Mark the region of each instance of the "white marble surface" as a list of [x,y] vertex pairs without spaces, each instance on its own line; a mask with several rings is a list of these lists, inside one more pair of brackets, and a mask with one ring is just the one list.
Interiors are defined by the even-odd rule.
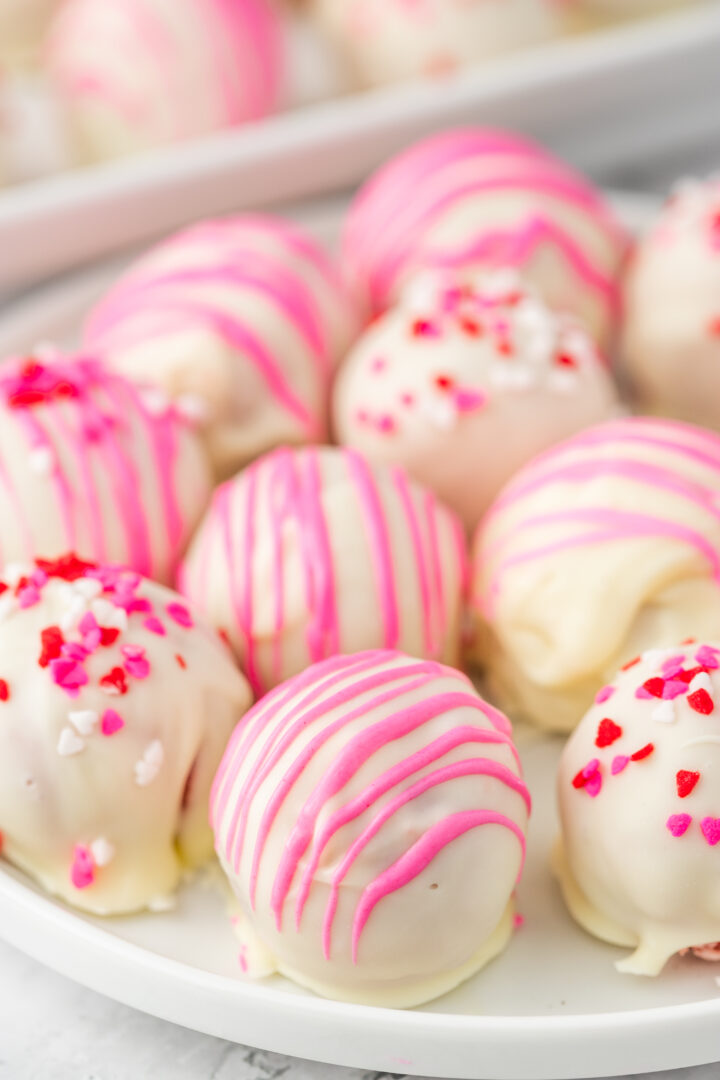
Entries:
[[[355,1080],[390,1080],[390,1075],[300,1061],[236,1045],[187,1030],[148,1016],[100,996],[48,970],[7,945],[0,942],[0,1080],[162,1080]],[[662,1073],[662,1080],[719,1080],[720,1064]]]

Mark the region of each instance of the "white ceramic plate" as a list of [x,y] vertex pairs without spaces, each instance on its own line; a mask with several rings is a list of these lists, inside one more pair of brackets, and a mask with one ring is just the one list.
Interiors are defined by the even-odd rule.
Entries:
[[[482,973],[447,996],[420,1009],[402,1012],[339,1004],[314,997],[277,976],[260,984],[243,981],[221,890],[212,877],[188,884],[181,892],[177,909],[169,913],[103,920],[81,916],[42,894],[21,874],[5,866],[0,872],[0,936],[44,963],[98,991],[140,1009],[192,1028],[262,1048],[337,1064],[419,1075],[490,1080],[561,1080],[644,1072],[720,1060],[720,968],[692,958],[674,960],[658,980],[619,975],[612,965],[623,953],[587,936],[570,921],[548,868],[547,856],[556,832],[553,777],[562,740],[521,729],[517,734],[534,803],[527,870],[519,893],[519,908],[527,920],[505,953]],[[38,295],[0,321],[0,353],[29,347],[41,338],[70,339],[83,312],[113,271],[107,267]],[[316,232],[331,240],[338,223],[338,208],[324,207],[307,219]],[[628,223],[639,225],[653,208],[647,200],[624,200],[619,204]]]
[[0,294],[148,240],[193,218],[331,193],[354,185],[391,154],[425,134],[452,125],[483,123],[514,128],[535,136],[580,167],[598,173],[652,160],[673,142],[678,146],[716,144],[720,138],[720,109],[714,107],[720,95],[720,0],[699,0],[675,12],[579,36],[565,38],[467,70],[447,81],[413,83],[308,105],[240,129],[102,167],[79,170],[0,193]]

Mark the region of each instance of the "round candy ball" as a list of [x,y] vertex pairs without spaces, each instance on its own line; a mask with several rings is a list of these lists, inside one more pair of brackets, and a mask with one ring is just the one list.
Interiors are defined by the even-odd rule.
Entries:
[[211,812],[217,851],[241,906],[239,930],[248,975],[275,969],[324,996],[366,1004],[401,1007],[419,1004],[449,990],[473,974],[503,949],[513,931],[512,894],[523,865],[530,802],[507,719],[481,699],[465,676],[440,665],[381,650],[321,662],[275,690],[252,710],[231,740],[212,787]]
[[720,428],[720,179],[716,178],[704,182],[688,181],[679,187],[635,252],[625,285],[626,319],[624,330],[624,352],[626,364],[642,406],[662,413]]
[[474,538],[472,600],[477,632],[475,651],[501,701],[543,727],[567,732],[575,727],[593,699],[597,686],[610,680],[617,668],[647,648],[672,644],[689,636],[720,637],[720,438],[710,432],[677,423],[646,418],[629,418],[592,428],[545,453],[521,470],[500,493]]
[[377,172],[353,200],[344,235],[343,258],[358,294],[368,298],[376,310],[386,309],[420,271],[434,268],[466,272],[510,266],[520,271],[553,308],[579,315],[597,340],[607,339],[616,328],[620,307],[618,276],[630,241],[600,193],[583,177],[539,146],[506,132],[474,128],[447,132],[425,140],[397,156]]
[[141,0],[111,3],[106,0],[66,0],[51,31],[46,60],[50,75],[65,112],[72,140],[80,160],[109,159],[157,146],[178,142],[260,118],[272,110],[278,101],[283,66],[281,33],[276,13],[268,0]]
[[559,7],[551,0],[421,0],[412,4],[402,0],[315,0],[312,8],[320,23],[345,55],[357,78],[363,85],[372,86],[422,77],[444,77],[459,68],[545,40],[559,31]]
[[571,319],[555,314],[511,273],[501,271],[474,284],[459,287],[450,280],[420,280],[406,292],[397,306],[375,321],[353,349],[337,380],[334,401],[335,430],[341,442],[359,449],[371,460],[401,465],[458,513],[467,528],[473,528],[505,482],[532,456],[581,429],[610,417],[618,408],[617,394],[607,367],[587,333]]
[[84,557],[123,564],[160,581],[172,580],[179,559],[212,493],[210,471],[200,440],[189,425],[155,392],[148,395],[92,358],[66,358],[51,353],[41,359],[10,360],[0,367],[0,565],[41,555],[54,557],[71,548]]
[[115,914],[166,904],[184,869],[208,860],[212,853],[212,835],[206,820],[211,781],[232,730],[250,703],[250,691],[224,646],[209,627],[199,623],[178,595],[129,571],[98,566],[68,555],[56,560],[37,559],[34,565],[5,567],[0,585],[0,822],[4,855],[50,892],[77,907],[98,914]]
[[305,230],[278,218],[245,216],[202,223],[174,236],[141,258],[95,307],[86,325],[85,342],[119,372],[142,382],[152,381],[200,421],[217,474],[227,476],[277,444],[323,441],[326,436],[330,384],[335,367],[358,332],[361,319],[332,260]]
[[666,649],[653,649],[633,659],[601,691],[564,750],[557,779],[562,825],[562,842],[555,860],[569,910],[585,930],[606,941],[635,950],[615,966],[622,972],[656,976],[673,954],[691,949],[705,959],[720,959],[720,897],[717,886],[717,845],[720,840],[717,794],[720,777],[720,747],[716,730],[720,705],[720,647],[717,639],[707,643],[687,639]]
[[258,695],[325,657],[374,647],[397,648],[417,656],[453,661],[458,658],[462,604],[466,580],[466,545],[459,520],[428,491],[410,481],[402,470],[372,466],[356,451],[323,447],[298,450],[280,449],[258,460],[238,477],[219,488],[181,568],[180,588],[228,638]]

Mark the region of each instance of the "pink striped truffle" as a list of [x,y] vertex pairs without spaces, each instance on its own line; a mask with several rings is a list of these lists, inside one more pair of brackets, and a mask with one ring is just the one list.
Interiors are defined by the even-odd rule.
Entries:
[[605,341],[617,324],[620,303],[618,275],[629,245],[628,237],[603,199],[587,180],[545,150],[520,137],[498,131],[472,128],[447,132],[422,141],[394,158],[371,178],[353,201],[344,234],[343,251],[345,265],[358,293],[368,297],[376,311],[389,307],[418,272],[432,270],[463,276],[508,266],[519,270],[552,307],[578,315],[598,341]]
[[269,0],[128,0],[111,4],[104,0],[65,0],[52,29],[46,51],[46,64],[68,121],[76,152],[84,160],[109,159],[157,146],[178,142],[260,118],[275,108],[280,96],[284,62],[281,32],[277,14]]
[[278,444],[323,441],[327,436],[329,388],[335,368],[359,330],[361,318],[331,257],[303,229],[279,218],[248,215],[201,223],[177,234],[154,248],[129,269],[92,312],[86,326],[85,342],[112,366],[134,380],[153,381],[201,424],[217,472],[224,477]]
[[[720,637],[720,437],[711,432],[672,421],[639,417],[597,425],[538,457],[518,473],[499,494],[474,538],[472,603],[478,627],[477,648],[500,698],[544,727],[571,731],[603,685],[612,685],[617,667],[638,663],[640,654],[693,636]],[[667,696],[683,689],[668,683]]]
[[320,994],[345,1000],[390,1006],[414,1005],[444,993],[475,972],[505,947],[513,928],[512,893],[522,869],[530,801],[507,719],[481,699],[465,676],[450,668],[389,651],[373,651],[323,660],[274,690],[249,712],[235,731],[216,776],[211,796],[211,818],[218,855],[238,898],[242,914],[235,928],[248,945],[246,956],[264,952],[264,971],[271,966]]
[[196,434],[168,403],[149,403],[143,391],[93,358],[67,357],[52,353],[42,358],[12,359],[0,366],[0,565],[42,554],[51,557],[71,549],[85,557],[118,563],[165,582],[174,576],[176,565],[210,497],[211,479],[206,455]]
[[451,661],[458,658],[462,601],[466,582],[466,544],[459,520],[427,491],[409,480],[401,469],[372,466],[356,451],[324,447],[296,450],[280,449],[258,460],[238,477],[219,488],[181,568],[178,587],[227,636],[256,693],[260,694],[314,663],[332,655],[377,647],[405,650],[413,655]]

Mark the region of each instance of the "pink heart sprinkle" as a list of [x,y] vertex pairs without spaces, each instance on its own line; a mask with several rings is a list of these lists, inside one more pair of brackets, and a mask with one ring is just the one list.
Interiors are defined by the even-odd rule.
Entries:
[[84,667],[73,659],[62,657],[50,661],[50,669],[52,677],[55,683],[72,697],[77,697],[78,688],[87,684],[89,679]]
[[617,775],[623,771],[630,762],[630,757],[626,755],[618,755],[612,760],[611,771],[612,775]]
[[166,631],[164,626],[160,620],[155,616],[149,616],[144,622],[144,627],[150,632],[159,636],[166,636]]
[[716,846],[720,841],[720,818],[706,817],[701,821],[701,829],[704,837],[709,846]]
[[720,666],[717,659],[718,650],[708,645],[702,645],[697,651],[695,655],[695,659],[697,663],[705,667],[715,670]]
[[120,715],[113,709],[107,709],[103,715],[101,723],[101,731],[104,736],[111,736],[123,729],[125,725],[124,721]]
[[664,677],[667,678],[672,678],[680,670],[681,670],[685,660],[685,654],[681,654],[669,658],[663,662],[661,669]]
[[594,798],[598,796],[602,787],[602,778],[601,774],[598,770],[588,778],[584,788],[585,792],[591,797]]
[[688,814],[676,814],[670,816],[667,821],[666,826],[672,836],[678,838],[684,835],[692,821],[692,817]]
[[83,889],[93,884],[95,873],[95,867],[92,855],[88,848],[78,845],[74,849],[70,873],[71,882],[76,889]]
[[615,687],[611,685],[606,685],[598,691],[595,697],[595,704],[601,704],[607,701],[615,692]]
[[142,657],[133,657],[125,660],[124,665],[125,671],[130,675],[140,680],[147,678],[150,673],[150,666],[148,661]]
[[167,605],[166,610],[169,617],[179,625],[186,628],[190,628],[194,625],[192,617],[187,607],[177,602],[174,602]]
[[635,697],[638,699],[650,699],[654,696],[648,692],[642,684],[635,692]]
[[28,585],[21,590],[18,597],[18,601],[20,609],[26,609],[35,605],[40,601],[40,594],[38,588],[34,585]]
[[679,680],[666,680],[663,690],[662,697],[665,700],[672,700],[681,695],[687,693],[687,684]]
[[454,403],[459,412],[470,412],[478,410],[482,408],[486,402],[487,398],[485,394],[478,390],[470,388],[457,387],[454,392]]

